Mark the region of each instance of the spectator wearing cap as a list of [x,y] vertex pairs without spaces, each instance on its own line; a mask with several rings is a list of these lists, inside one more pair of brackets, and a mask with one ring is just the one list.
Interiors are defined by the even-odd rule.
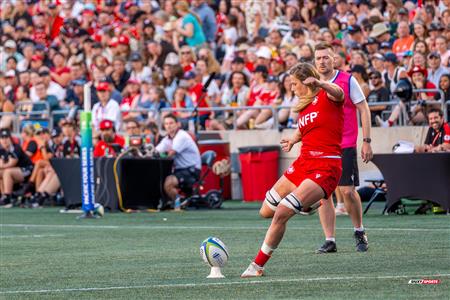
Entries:
[[367,97],[367,100],[369,104],[369,108],[371,112],[372,125],[375,125],[376,116],[382,117],[381,116],[382,111],[386,109],[386,105],[374,105],[375,103],[380,102],[387,102],[390,100],[389,97],[390,91],[383,85],[382,72],[375,70],[369,74],[370,83],[372,87]]
[[6,98],[13,102],[15,102],[16,98],[16,93],[18,86],[18,80],[17,75],[15,70],[8,70],[5,74],[5,85],[3,89]]
[[54,127],[51,132],[51,139],[49,142],[49,146],[52,152],[56,158],[63,158],[63,143],[62,145],[63,140],[63,136],[60,127]]
[[95,130],[99,130],[99,126],[102,120],[106,119],[114,122],[117,131],[120,130],[121,122],[121,114],[119,105],[116,101],[111,98],[111,88],[108,82],[100,82],[96,87],[97,93],[98,99],[99,97],[99,102],[95,104],[92,109],[92,119]]
[[23,58],[22,54],[20,54],[17,50],[17,45],[15,41],[11,39],[10,39],[5,42],[4,42],[2,51],[0,53],[1,60],[0,63],[0,71],[4,72],[6,69],[6,60],[11,56],[15,57],[18,63],[19,62],[24,59]]
[[116,157],[120,153],[121,149],[125,146],[125,142],[124,138],[117,134],[114,129],[117,125],[115,126],[113,120],[104,119],[99,123],[100,137],[100,141],[95,145],[94,152],[94,157]]
[[438,52],[441,58],[441,65],[445,67],[449,67],[450,65],[450,60],[449,62],[450,55],[450,51],[448,48],[448,41],[446,37],[442,35],[439,36],[435,38],[435,46],[436,52]]
[[139,53],[136,52],[131,54],[130,58],[131,64],[131,71],[130,78],[141,82],[145,80],[146,81],[151,81],[151,71],[150,67],[144,65],[142,57]]
[[285,72],[285,63],[283,59],[279,56],[276,57],[271,59],[270,68],[272,75],[279,77]]
[[70,69],[67,65],[67,63],[66,59],[62,53],[60,52],[55,52],[52,59],[53,65],[54,66],[50,68],[50,75],[53,81],[59,84],[60,86],[65,87],[69,84],[70,80],[71,80]]
[[[436,89],[436,85],[435,85],[430,81],[427,79],[428,75],[428,73],[427,69],[422,67],[423,66],[415,65],[408,73],[408,75],[411,79],[412,84],[414,89]],[[415,93],[415,100],[431,100],[434,98],[435,92],[417,92],[419,93]]]
[[84,102],[84,86],[87,82],[83,79],[76,79],[72,81],[67,91],[67,96],[65,101],[69,107],[76,107],[74,106],[82,107]]
[[116,89],[120,92],[122,92],[127,84],[128,80],[130,77],[130,73],[125,69],[126,63],[126,61],[121,57],[115,57],[112,64],[113,66],[113,72],[108,76],[108,80],[110,80],[113,84],[115,88]]
[[[207,41],[203,31],[201,20],[199,16],[194,12],[189,9],[188,1],[182,0],[176,2],[175,7],[176,11],[181,17],[176,23],[175,32],[179,34],[183,39],[186,44],[190,47],[194,47],[198,48],[202,46]],[[215,20],[214,16],[212,19]]]
[[93,105],[99,102],[99,100],[96,87],[102,82],[107,83],[110,89],[111,94],[110,98],[117,102],[119,104],[120,104],[123,98],[122,94],[117,90],[111,82],[106,76],[105,72],[97,68],[94,68],[92,72],[92,78],[93,78],[91,86],[91,105]]
[[434,22],[428,26],[428,32],[429,38],[432,42],[433,41],[437,38],[436,37],[440,35],[443,29],[440,23]]
[[11,137],[11,133],[9,129],[3,128],[0,132],[0,181],[2,193],[2,197],[0,199],[0,206],[7,208],[12,207],[12,200],[11,198],[14,184],[21,183],[27,180],[27,178],[31,175],[33,168],[33,164],[29,157],[24,152],[19,145],[14,143]]
[[439,86],[439,81],[442,75],[450,73],[448,68],[441,65],[441,58],[439,52],[435,51],[431,52],[428,56],[428,77],[427,79],[436,86]]
[[[379,53],[376,53],[372,55],[370,61],[372,65],[372,69],[373,69],[381,73],[382,75],[385,71],[384,62],[385,62],[384,55]],[[381,81],[384,83],[384,80],[383,77]]]
[[43,65],[44,67],[44,56],[42,56],[38,54],[33,54],[33,55],[31,58],[29,69],[38,71]]
[[[188,71],[190,72],[186,72],[183,78],[186,82],[189,97],[191,98],[194,107],[202,108],[206,108],[211,107],[212,102],[208,93],[203,93],[202,88],[203,90],[202,75],[198,74],[193,71]],[[210,117],[211,113],[207,111],[198,111],[199,120],[201,127],[205,129],[206,120]]]
[[391,52],[387,52],[384,57],[385,61],[384,63],[385,71],[383,76],[385,85],[388,90],[389,90],[391,94],[394,94],[395,89],[398,82],[401,78],[407,78],[406,69],[402,67],[398,66],[398,60],[396,55]]
[[[278,88],[279,81],[277,76],[269,76],[267,67],[259,65],[255,68],[254,75],[254,81],[250,88],[249,94],[247,102],[247,106],[259,106],[274,105],[279,96],[279,86]],[[265,124],[268,127],[271,125],[264,123],[272,117],[272,109],[252,109],[241,114],[237,120],[237,127],[241,129],[252,128],[257,125],[263,128]],[[249,122],[252,118],[253,122]]]
[[214,44],[217,27],[215,14],[213,10],[206,2],[206,0],[193,0],[191,3],[194,8],[194,12],[199,16],[202,29],[207,42],[210,44]]
[[364,44],[364,37],[362,33],[361,27],[359,25],[355,24],[355,25],[348,26],[347,30],[349,37],[346,41],[346,45],[345,45],[347,49],[350,49],[356,46]]
[[[64,101],[66,96],[66,90],[59,85],[59,84],[51,80],[50,70],[46,67],[41,67],[38,73],[39,77],[39,81],[42,81],[45,85],[47,93],[47,95],[54,95],[57,99],[59,101]],[[30,97],[32,101],[39,101],[39,96],[38,98],[34,85],[30,90]]]
[[393,41],[395,38],[390,36],[389,29],[385,23],[381,22],[374,25],[371,32],[370,33],[369,37],[375,38],[379,43],[388,42],[390,46],[392,45]]
[[409,33],[409,27],[408,22],[402,21],[398,23],[397,32],[398,37],[394,42],[392,48],[392,52],[397,55],[403,55],[405,52],[410,50],[414,41],[414,37]]
[[365,51],[369,54],[367,55],[372,56],[375,54],[379,52],[379,48],[380,44],[375,40],[377,39],[372,38],[368,38],[367,42],[364,45]]
[[272,51],[269,47],[265,46],[261,46],[256,53],[257,59],[257,65],[261,65],[267,67],[265,68],[269,68],[272,57]]

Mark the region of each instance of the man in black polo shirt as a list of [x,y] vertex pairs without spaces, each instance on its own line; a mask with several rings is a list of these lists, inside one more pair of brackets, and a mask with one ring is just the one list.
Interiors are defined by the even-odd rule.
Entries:
[[416,152],[435,152],[450,151],[450,127],[448,123],[444,122],[443,113],[442,109],[431,109],[428,114],[429,129],[424,142],[424,145],[416,146],[415,149]]
[[13,185],[16,183],[23,183],[31,174],[33,169],[33,165],[29,157],[26,155],[18,144],[14,144],[11,139],[11,134],[9,129],[0,129],[0,185],[3,196],[0,200],[0,206],[7,208],[12,207],[11,196],[13,189]]

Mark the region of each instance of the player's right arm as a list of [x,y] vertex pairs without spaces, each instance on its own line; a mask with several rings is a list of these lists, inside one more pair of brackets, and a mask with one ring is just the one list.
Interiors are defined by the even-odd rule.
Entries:
[[283,152],[289,152],[293,146],[297,143],[301,141],[301,134],[299,130],[300,129],[296,129],[292,137],[287,139],[283,138],[280,142],[281,147]]

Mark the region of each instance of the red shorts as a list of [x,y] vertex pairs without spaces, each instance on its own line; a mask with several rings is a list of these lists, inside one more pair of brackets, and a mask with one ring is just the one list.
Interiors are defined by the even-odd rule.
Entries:
[[339,182],[342,172],[342,164],[341,159],[335,158],[315,158],[307,159],[299,158],[285,171],[284,176],[298,187],[305,179],[309,179],[318,184],[325,192],[325,198],[328,198],[336,188]]

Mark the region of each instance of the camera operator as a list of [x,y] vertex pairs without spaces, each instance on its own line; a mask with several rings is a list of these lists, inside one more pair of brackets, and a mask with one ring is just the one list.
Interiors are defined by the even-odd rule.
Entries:
[[435,152],[450,151],[450,128],[449,124],[444,122],[443,111],[440,109],[433,108],[428,112],[428,116],[429,128],[423,145],[417,146],[415,148],[415,152],[421,153],[426,152]]
[[124,138],[117,134],[114,127],[114,122],[110,120],[104,119],[99,123],[100,135],[101,139],[97,144],[94,149],[94,157],[114,157],[118,155],[125,144]]
[[180,128],[180,124],[177,119],[173,114],[169,114],[164,117],[163,122],[164,128],[168,135],[156,146],[156,151],[160,153],[167,153],[167,156],[174,159],[174,169],[173,174],[167,177],[164,183],[164,190],[170,201],[174,201],[175,204],[180,200],[179,189],[186,193],[190,193],[195,182],[199,180],[201,169],[201,158],[199,150],[193,138],[185,131]]

